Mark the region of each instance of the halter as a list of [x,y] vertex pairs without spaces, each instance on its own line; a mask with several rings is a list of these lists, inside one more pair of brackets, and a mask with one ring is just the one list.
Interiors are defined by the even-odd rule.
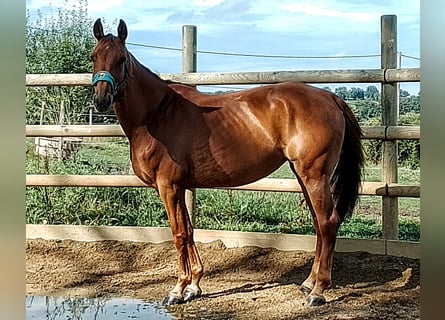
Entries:
[[[110,72],[106,71],[98,71],[97,73],[93,75],[92,81],[92,85],[95,86],[98,82],[103,81],[108,83],[111,87],[114,96],[118,93],[119,89],[121,89],[126,83],[126,77],[118,84],[116,84],[116,82],[114,78]],[[125,72],[127,75],[127,69],[125,64]]]

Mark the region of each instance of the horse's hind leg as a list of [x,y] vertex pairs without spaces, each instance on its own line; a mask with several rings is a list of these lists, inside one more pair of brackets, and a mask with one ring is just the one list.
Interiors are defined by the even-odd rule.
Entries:
[[[307,295],[309,295],[314,287],[315,285],[318,271],[320,259],[321,247],[322,244],[321,237],[319,230],[317,218],[316,220],[314,215],[313,218],[313,222],[316,233],[316,244],[314,256],[314,259],[309,276],[304,280],[300,287],[300,290]],[[312,214],[312,210],[311,208],[311,212]]]
[[303,189],[307,202],[313,216],[316,233],[316,247],[314,260],[310,275],[302,284],[302,291],[308,294],[308,301],[310,305],[320,305],[325,303],[326,301],[323,295],[324,290],[330,285],[332,264],[337,232],[340,223],[340,219],[334,207],[330,191],[330,170],[326,167],[326,163],[322,157],[313,162],[309,168],[295,162],[293,164],[293,168]]
[[193,230],[185,204],[185,190],[174,186],[159,186],[159,193],[164,203],[170,224],[174,242],[178,255],[178,262],[179,266],[178,279],[177,283],[174,288],[170,291],[169,295],[165,300],[165,304],[173,304],[191,301],[195,298],[201,295],[201,290],[199,282],[203,274],[203,266],[193,239]]

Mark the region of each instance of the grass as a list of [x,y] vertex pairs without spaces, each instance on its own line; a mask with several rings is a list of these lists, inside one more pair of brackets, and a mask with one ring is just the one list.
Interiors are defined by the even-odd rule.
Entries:
[[[116,225],[135,226],[169,226],[163,205],[155,191],[149,188],[76,188],[72,187],[60,188],[28,187],[26,191],[26,223],[47,224]],[[311,216],[306,206],[300,204],[303,194],[297,193],[263,192],[197,189],[195,224],[196,228],[209,229],[306,234],[314,234]],[[101,139],[96,138],[87,140],[73,157],[65,161],[38,156],[34,152],[33,139],[26,139],[27,155],[26,173],[31,174],[129,174],[130,168],[128,144],[124,140],[115,138]],[[361,196],[356,211],[352,217],[340,226],[339,236],[358,238],[381,238],[381,197]],[[400,239],[418,241],[420,237],[419,217],[420,205],[419,199],[399,198],[400,215],[399,232]],[[399,172],[400,183],[417,184],[420,180],[420,171],[401,168]],[[375,166],[367,166],[364,173],[364,181],[380,181],[380,169]],[[270,176],[276,178],[294,178],[288,165],[284,165]]]

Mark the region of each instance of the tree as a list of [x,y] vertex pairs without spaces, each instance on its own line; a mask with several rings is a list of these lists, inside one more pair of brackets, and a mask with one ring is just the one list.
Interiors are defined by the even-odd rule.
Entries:
[[407,91],[402,89],[400,89],[399,94],[400,97],[409,97],[410,95],[411,94]]
[[[398,162],[400,166],[415,169],[419,168],[420,162],[420,140],[400,140],[398,143]],[[381,161],[382,149],[382,141],[373,139],[369,140],[364,140],[363,145],[365,152],[367,161],[373,164],[377,164]],[[398,124],[403,126],[416,125],[420,125],[420,113],[408,113],[400,116]],[[364,126],[377,126],[381,125],[381,121],[380,117],[375,117],[367,120],[364,124]]]
[[[420,164],[420,140],[403,140],[398,142],[398,158],[399,162],[404,166],[410,167],[411,169],[415,169],[419,168]],[[420,113],[405,113],[407,114],[400,115],[398,123],[403,126],[420,125]]]
[[352,87],[350,90],[349,97],[350,99],[355,100],[363,100],[364,98],[364,90],[360,88]]
[[406,114],[409,113],[420,113],[420,98],[419,96],[409,95],[411,96],[404,97],[400,97],[400,115]]
[[351,101],[349,104],[358,120],[360,124],[362,124],[366,123],[369,119],[379,117],[377,118],[381,118],[381,116],[382,112],[380,103],[370,100],[354,100],[356,101]]
[[369,99],[375,101],[379,100],[380,94],[376,86],[372,85],[371,85],[367,87],[365,91],[364,96],[367,99]]
[[[375,165],[380,163],[382,151],[382,140],[374,139],[367,139],[362,141],[366,160],[368,162]],[[381,125],[381,121],[380,117],[374,117],[376,118],[371,118],[367,120],[364,124],[364,126],[368,126],[372,127],[375,126],[379,126]]]
[[[87,0],[80,0],[77,6],[70,10],[62,9],[58,10],[57,16],[52,16],[44,19],[40,13],[35,21],[31,21],[29,10],[27,13],[26,26],[26,73],[86,73],[92,71],[92,64],[89,57],[95,45],[95,41],[91,31],[92,21],[87,16]],[[78,122],[82,120],[82,113],[86,114],[91,105],[91,88],[79,87],[38,87],[36,88],[27,88],[26,95],[26,120],[29,125],[39,123],[41,106],[45,104],[44,122],[58,123],[59,111],[63,100],[67,118],[72,122]]]
[[342,99],[345,100],[349,99],[349,93],[347,88],[345,87],[336,87],[334,93]]
[[332,92],[331,88],[328,86],[324,86],[322,89],[329,92]]

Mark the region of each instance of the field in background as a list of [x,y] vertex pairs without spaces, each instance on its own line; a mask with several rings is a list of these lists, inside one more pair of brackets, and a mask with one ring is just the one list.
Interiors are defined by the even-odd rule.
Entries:
[[[132,226],[169,226],[162,203],[153,189],[147,188],[78,188],[70,187],[60,188],[28,187],[26,193],[26,223],[47,224],[117,225]],[[288,193],[198,189],[196,200],[196,228],[207,229],[314,234],[311,217],[300,193]],[[26,174],[128,174],[130,170],[128,142],[121,138],[84,138],[81,148],[67,160],[60,161],[56,158],[37,156],[34,149],[34,139],[26,139]],[[382,233],[381,220],[381,197],[361,196],[354,215],[340,227],[339,235],[358,238],[380,238]],[[399,198],[399,239],[420,241],[420,198]],[[399,182],[403,184],[418,184],[420,180],[420,169],[399,168]],[[380,168],[376,166],[367,166],[364,173],[364,181],[380,181]],[[286,164],[270,176],[276,178],[293,178],[293,174]]]

